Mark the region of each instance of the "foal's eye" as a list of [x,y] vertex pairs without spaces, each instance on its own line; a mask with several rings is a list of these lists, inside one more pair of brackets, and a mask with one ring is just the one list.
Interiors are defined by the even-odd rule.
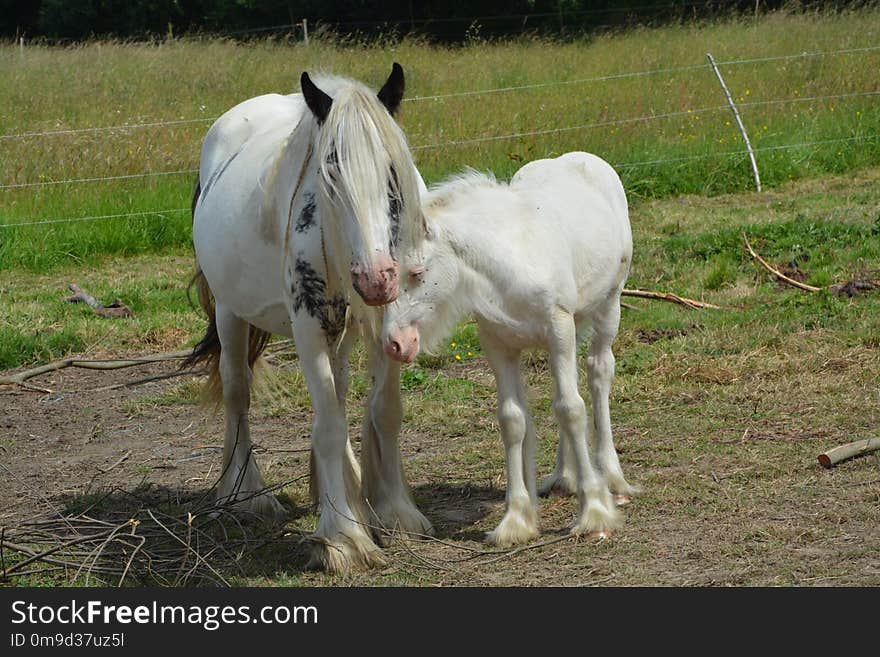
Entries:
[[410,268],[408,274],[410,279],[421,282],[423,278],[426,268],[422,265],[418,265]]

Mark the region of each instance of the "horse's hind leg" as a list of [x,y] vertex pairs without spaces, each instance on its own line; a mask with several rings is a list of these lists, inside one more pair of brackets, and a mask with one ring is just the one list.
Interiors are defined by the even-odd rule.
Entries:
[[218,504],[233,504],[236,510],[271,520],[281,520],[287,513],[271,493],[266,491],[265,483],[256,463],[250,436],[248,419],[252,373],[248,364],[248,352],[249,324],[218,305],[216,311],[217,331],[221,346],[219,367],[225,408],[225,436],[223,458],[223,468],[216,492]]
[[615,360],[612,350],[612,344],[618,332],[620,317],[619,297],[615,297],[606,302],[593,319],[594,334],[589,348],[587,362],[588,381],[591,396],[594,428],[594,441],[598,466],[603,471],[618,504],[626,503],[638,490],[627,482],[623,474],[613,442],[610,415],[609,402],[610,390],[615,370]]
[[487,540],[496,546],[506,547],[526,542],[539,534],[536,494],[534,480],[534,431],[524,399],[520,378],[519,364],[520,352],[506,347],[495,340],[485,331],[481,331],[481,343],[495,375],[498,399],[497,413],[505,449],[507,481],[505,514],[498,526],[487,534]]
[[577,484],[577,472],[575,462],[575,457],[572,447],[564,433],[560,431],[555,464],[553,472],[542,480],[538,488],[538,493],[542,496],[547,496],[552,494],[565,495],[575,495]]
[[560,431],[569,442],[575,457],[577,472],[577,493],[579,501],[579,514],[571,530],[573,534],[591,533],[606,534],[618,526],[620,522],[619,514],[613,503],[607,483],[601,472],[595,469],[588,453],[588,439],[589,425],[585,403],[578,390],[577,345],[574,319],[570,314],[559,311],[553,319],[553,337],[549,346],[551,371],[555,386],[553,408],[560,426]]
[[368,342],[370,372],[373,384],[366,407],[362,430],[361,453],[363,476],[363,493],[371,506],[375,523],[381,530],[389,532],[398,531],[419,534],[433,534],[432,525],[416,506],[406,482],[400,455],[398,439],[402,423],[403,409],[400,392],[400,365],[386,356],[379,344]]

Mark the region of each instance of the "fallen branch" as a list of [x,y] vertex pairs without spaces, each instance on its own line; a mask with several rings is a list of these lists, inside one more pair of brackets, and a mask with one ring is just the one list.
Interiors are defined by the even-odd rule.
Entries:
[[633,290],[627,289],[622,290],[622,296],[628,296],[642,298],[668,301],[682,305],[694,309],[725,309],[722,307],[711,303],[699,301],[679,296],[675,294],[636,289]]
[[33,387],[25,383],[29,379],[47,373],[70,367],[99,370],[112,370],[119,369],[157,362],[182,359],[187,357],[191,354],[191,350],[180,351],[122,360],[94,360],[73,358],[60,360],[14,374],[0,377],[0,385],[19,385],[27,388],[39,390],[43,392],[52,392],[51,390]]
[[128,317],[132,315],[131,309],[122,303],[120,299],[116,299],[112,304],[105,306],[86,291],[74,283],[70,283],[68,287],[74,294],[66,299],[67,302],[74,303],[82,302],[91,307],[95,314],[105,318],[122,317]]
[[801,289],[814,292],[820,291],[824,288],[817,287],[803,283],[787,276],[778,270],[774,268],[761,257],[752,247],[747,238],[745,233],[742,234],[744,243],[751,256],[769,272],[779,280]]
[[875,437],[870,439],[860,440],[836,447],[824,452],[817,457],[819,463],[826,468],[830,468],[840,462],[854,457],[863,455],[880,449],[880,437]]

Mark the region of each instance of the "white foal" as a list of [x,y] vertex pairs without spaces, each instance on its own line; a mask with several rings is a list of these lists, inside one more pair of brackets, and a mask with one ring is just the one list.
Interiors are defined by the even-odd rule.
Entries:
[[[575,151],[554,159],[535,161],[521,168],[508,185],[473,171],[433,188],[423,203],[428,237],[418,248],[401,255],[402,287],[398,299],[386,307],[382,340],[387,354],[402,362],[413,362],[420,349],[435,346],[466,315],[476,316],[482,347],[497,378],[498,416],[506,452],[507,476],[506,513],[498,526],[487,538],[499,547],[525,542],[539,534],[535,474],[535,434],[520,376],[519,362],[522,349],[540,346],[548,350],[555,388],[553,407],[561,430],[556,469],[541,488],[561,487],[576,493],[581,507],[571,533],[608,535],[621,521],[610,491],[625,497],[634,492],[623,476],[612,439],[608,400],[615,365],[611,347],[619,327],[620,297],[631,264],[632,242],[626,198],[622,184],[612,167],[596,156]],[[577,343],[592,332],[587,362],[595,434],[592,440],[587,410],[578,389]],[[597,466],[590,459],[588,444],[595,449]]]

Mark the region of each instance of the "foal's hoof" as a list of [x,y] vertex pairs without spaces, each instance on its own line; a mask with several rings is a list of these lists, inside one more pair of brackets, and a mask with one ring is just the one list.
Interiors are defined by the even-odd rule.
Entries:
[[631,503],[632,499],[631,495],[625,494],[613,494],[613,500],[616,506],[623,506]]

